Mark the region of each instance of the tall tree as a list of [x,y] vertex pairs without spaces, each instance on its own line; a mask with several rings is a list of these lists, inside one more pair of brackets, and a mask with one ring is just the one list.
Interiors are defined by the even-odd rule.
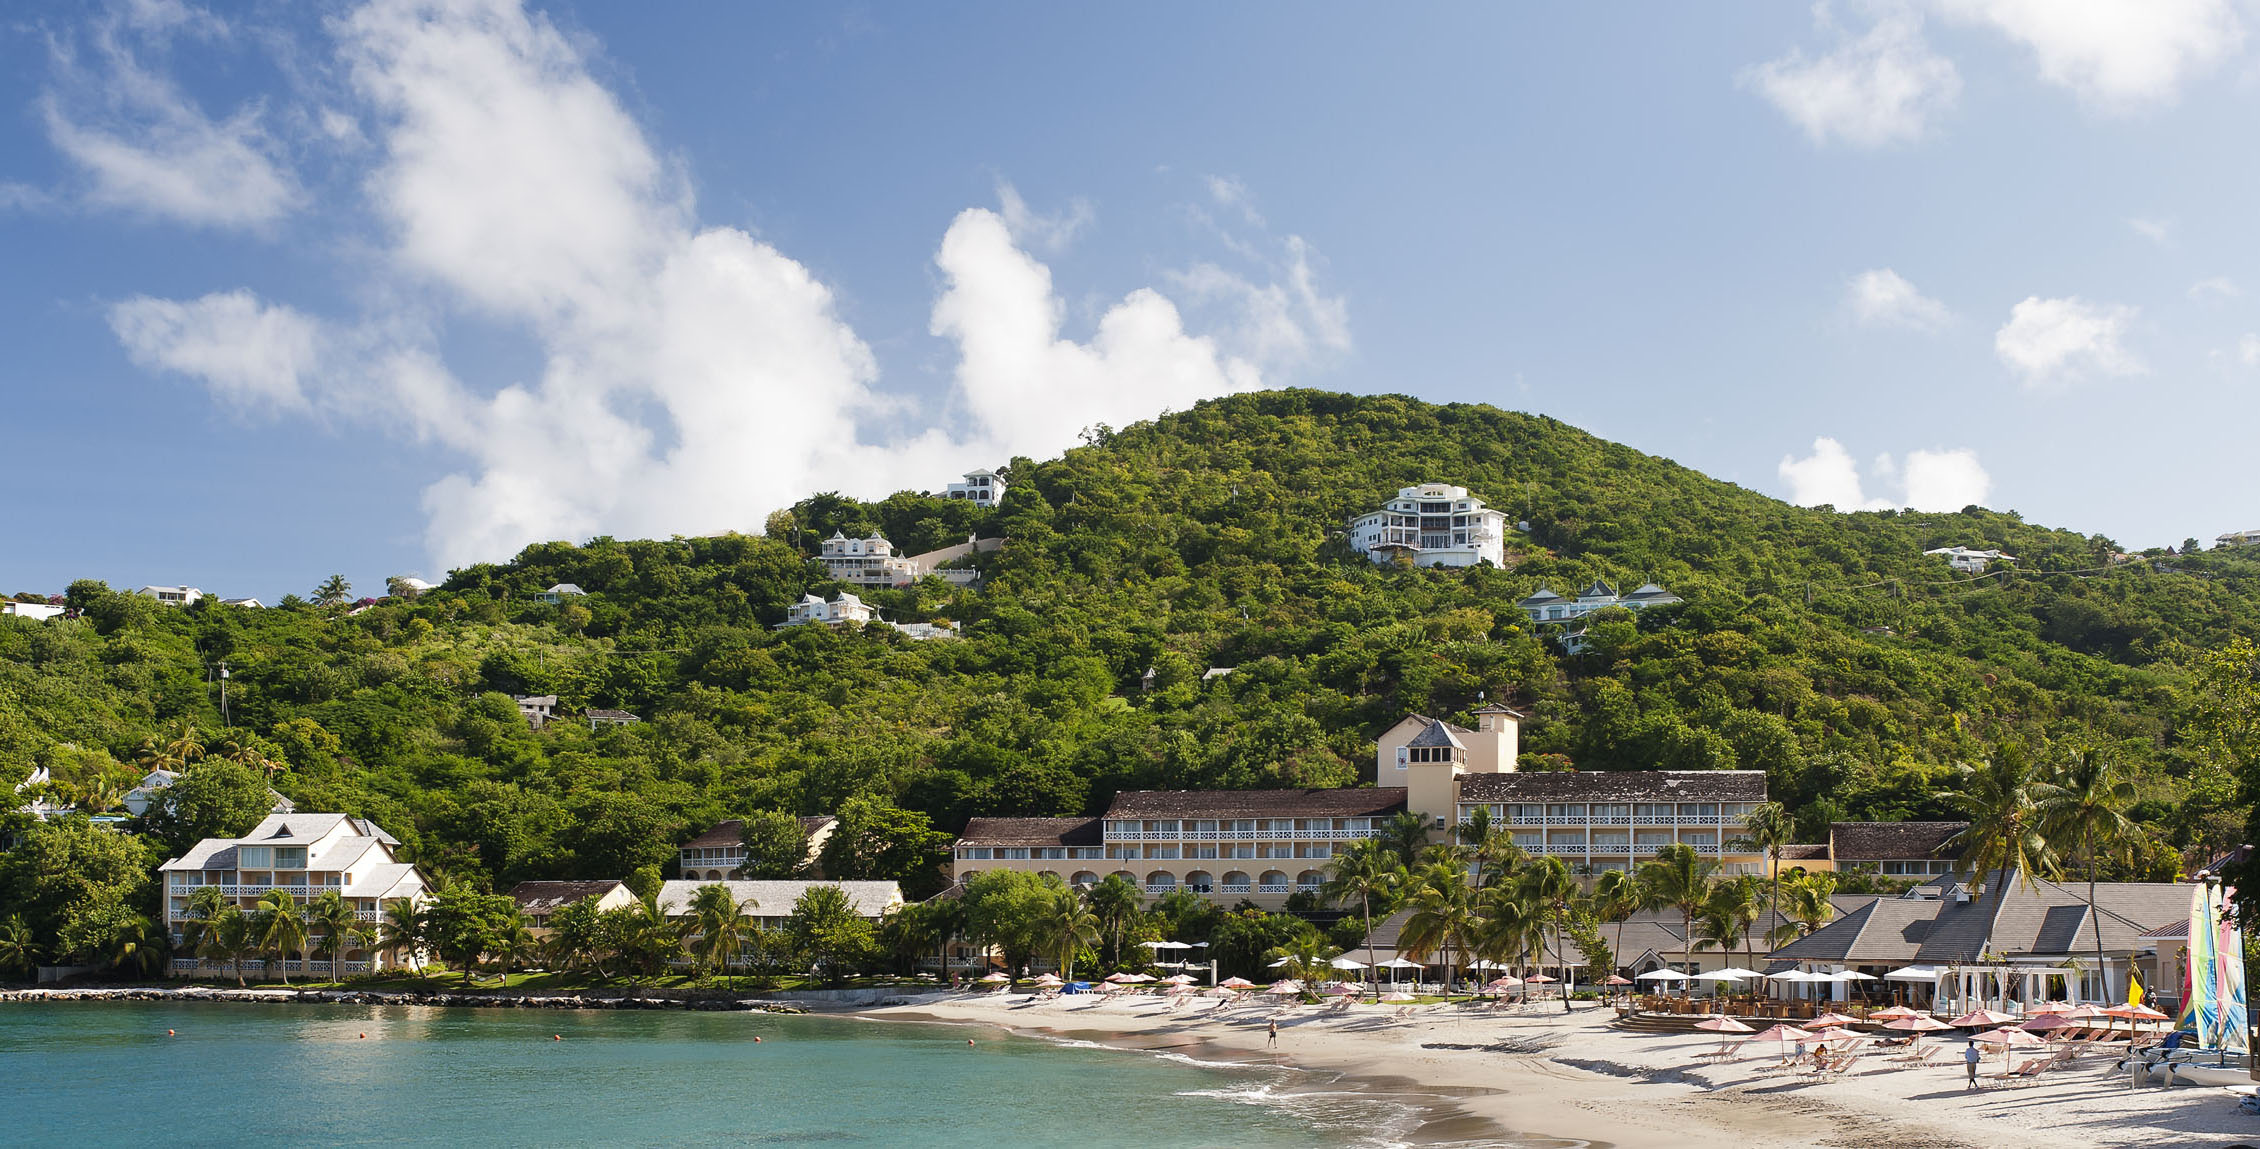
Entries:
[[1594,912],[1602,921],[1615,922],[1616,928],[1615,958],[1622,959],[1622,934],[1625,921],[1633,914],[1647,907],[1647,895],[1634,872],[1618,869],[1604,871],[1594,880]]
[[1474,881],[1479,887],[1497,879],[1498,875],[1513,868],[1523,858],[1523,851],[1516,845],[1510,828],[1499,823],[1492,818],[1489,805],[1479,805],[1455,830],[1455,835],[1460,844],[1468,848],[1475,866]]
[[788,879],[801,871],[808,863],[808,838],[798,817],[782,811],[766,810],[747,815],[742,821],[741,839],[747,857],[741,869],[745,879],[762,880]]
[[1682,915],[1683,960],[1691,966],[1694,945],[1693,922],[1709,898],[1717,863],[1702,856],[1693,846],[1683,843],[1672,843],[1660,848],[1657,857],[1641,865],[1640,879],[1657,905],[1678,910]]
[[875,939],[871,924],[856,914],[846,895],[836,885],[812,885],[797,899],[784,927],[796,951],[835,984],[840,983],[873,952]]
[[1099,919],[1109,944],[1108,963],[1117,966],[1122,964],[1121,948],[1125,931],[1136,923],[1142,903],[1142,895],[1134,883],[1118,874],[1110,874],[1092,887],[1089,897],[1091,908]]
[[1832,897],[1835,891],[1835,874],[1827,872],[1813,872],[1797,875],[1783,888],[1784,899],[1780,911],[1784,920],[1774,930],[1768,941],[1776,947],[1815,931],[1834,917],[1835,909]]
[[4,920],[0,920],[0,970],[28,975],[37,963],[37,948],[30,928],[20,914],[11,914]]
[[1563,928],[1580,888],[1561,857],[1545,855],[1522,869],[1516,880],[1519,892],[1552,929],[1554,960],[1566,979],[1562,996],[1565,1012],[1570,1011],[1568,982],[1572,977],[1562,942]]
[[2029,885],[2034,878],[2051,876],[2058,866],[2044,831],[2044,818],[2036,802],[2037,782],[2024,755],[2010,747],[1979,766],[1962,765],[1957,771],[1957,788],[1940,796],[1966,817],[1970,824],[1944,843],[1961,851],[1963,865],[1980,881],[1992,887],[1987,892],[1992,905],[1986,916],[1988,926],[1980,952],[1992,951],[1992,925],[2011,882]]
[[1746,818],[1744,835],[1733,844],[1762,853],[1769,860],[1768,891],[1764,908],[1767,912],[1779,914],[1779,877],[1783,849],[1794,840],[1794,820],[1786,807],[1777,800],[1759,804]]
[[282,974],[283,984],[288,985],[288,960],[291,953],[304,951],[307,946],[307,930],[299,906],[288,891],[273,889],[262,895],[254,909],[259,946],[277,965]]
[[2119,850],[2140,831],[2126,812],[2137,796],[2134,784],[2121,776],[2110,756],[2093,750],[2074,752],[2048,779],[2034,786],[2034,803],[2047,839],[2076,844],[2077,856],[2086,873],[2088,916],[2093,931],[2097,976],[2102,979],[2105,966],[2100,917],[2096,907],[2097,872],[2104,857]]
[[387,953],[387,965],[396,969],[402,965],[404,954],[411,958],[425,945],[426,919],[424,908],[411,899],[402,898],[384,903],[376,944]]
[[1386,820],[1377,828],[1375,840],[1382,843],[1397,855],[1401,863],[1409,869],[1417,863],[1420,853],[1429,843],[1429,833],[1426,819],[1417,812],[1403,811]]
[[342,981],[345,971],[343,963],[345,950],[365,938],[366,932],[360,923],[357,910],[336,890],[327,890],[305,907],[306,922],[322,937],[321,949],[329,953],[331,981]]
[[754,926],[748,911],[758,907],[758,903],[750,897],[742,901],[736,898],[727,886],[718,883],[699,886],[690,903],[690,926],[697,939],[695,951],[703,972],[710,975],[717,967],[727,972],[742,954]]
[[1459,976],[1457,958],[1464,957],[1469,939],[1474,935],[1478,924],[1474,895],[1462,872],[1447,866],[1430,866],[1412,876],[1411,912],[1400,930],[1400,948],[1418,961],[1432,953],[1441,953],[1446,970],[1447,984],[1456,984]]
[[249,832],[270,813],[274,803],[264,776],[241,763],[215,758],[198,763],[173,784],[157,792],[142,818],[143,829],[162,844],[171,856],[181,856],[205,838],[237,838]]
[[341,574],[333,574],[322,581],[313,593],[313,599],[316,605],[327,607],[341,605],[351,600],[352,584]]
[[1327,877],[1319,892],[1321,899],[1331,904],[1344,905],[1354,897],[1360,908],[1366,942],[1366,980],[1372,981],[1374,953],[1372,938],[1372,902],[1375,897],[1388,897],[1396,890],[1404,875],[1404,867],[1394,852],[1375,840],[1357,841],[1335,855],[1327,867]]
[[1096,944],[1099,938],[1099,919],[1086,906],[1076,890],[1059,886],[1051,891],[1051,901],[1038,925],[1038,932],[1058,958],[1058,967],[1063,978],[1073,978],[1073,955],[1083,946]]

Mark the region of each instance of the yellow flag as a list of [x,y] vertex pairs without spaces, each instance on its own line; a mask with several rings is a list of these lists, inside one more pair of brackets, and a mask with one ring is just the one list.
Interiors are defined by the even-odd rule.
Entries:
[[2143,1002],[2145,994],[2134,964],[2130,960],[2129,969],[2129,987],[2127,1005],[2132,1006],[2140,1006]]

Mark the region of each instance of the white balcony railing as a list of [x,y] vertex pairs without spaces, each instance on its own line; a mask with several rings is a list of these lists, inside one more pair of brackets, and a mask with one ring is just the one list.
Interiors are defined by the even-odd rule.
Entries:
[[1236,893],[1246,894],[1252,891],[1253,887],[1251,883],[1225,883],[1219,887],[1222,892],[1227,894]]
[[1276,893],[1288,893],[1293,889],[1289,884],[1279,883],[1264,883],[1258,885],[1257,892],[1269,894]]

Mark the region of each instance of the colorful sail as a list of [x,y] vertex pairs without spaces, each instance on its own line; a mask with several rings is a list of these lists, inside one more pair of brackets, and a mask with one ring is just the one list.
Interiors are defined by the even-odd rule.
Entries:
[[2201,1047],[2209,1048],[2208,1042],[2218,1023],[2217,989],[2213,973],[2213,948],[2217,943],[2217,934],[2211,924],[2207,884],[2201,882],[2193,886],[2187,936],[2184,1005],[2179,1027],[2196,1031]]
[[2233,888],[2224,886],[2215,888],[2208,885],[2216,935],[2214,970],[2216,985],[2215,998],[2218,1004],[2218,1025],[2216,1047],[2234,1052],[2249,1052],[2249,1034],[2244,972],[2244,946],[2232,909]]

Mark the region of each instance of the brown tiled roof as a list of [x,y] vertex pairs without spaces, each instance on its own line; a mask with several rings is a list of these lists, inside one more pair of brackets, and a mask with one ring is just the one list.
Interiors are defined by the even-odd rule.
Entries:
[[834,815],[800,816],[798,821],[804,835],[812,836],[836,822],[838,818]]
[[1097,846],[1102,844],[1101,820],[1097,818],[1063,817],[1035,818],[972,818],[957,841],[961,845],[1008,846]]
[[743,840],[743,825],[741,819],[729,819],[717,824],[702,834],[682,844],[679,848],[712,848],[739,845]]
[[533,881],[521,882],[508,893],[518,903],[521,909],[529,913],[540,914],[549,913],[586,898],[605,895],[623,884],[619,879],[607,880],[549,881]]
[[1953,859],[1956,853],[1943,845],[1947,840],[1967,827],[1967,822],[1836,822],[1830,826],[1830,856],[1840,863],[1891,860]]
[[1767,798],[1764,771],[1564,771],[1523,773],[1471,774],[1462,776],[1460,801],[1493,803],[1510,802],[1599,801],[1762,802]]
[[1823,859],[1831,858],[1831,848],[1826,844],[1790,844],[1781,847],[1780,856],[1783,862]]
[[1347,817],[1386,816],[1403,810],[1407,796],[1405,788],[1342,788],[1197,791],[1128,791],[1118,794],[1105,816],[1110,819],[1163,818],[1302,817]]

